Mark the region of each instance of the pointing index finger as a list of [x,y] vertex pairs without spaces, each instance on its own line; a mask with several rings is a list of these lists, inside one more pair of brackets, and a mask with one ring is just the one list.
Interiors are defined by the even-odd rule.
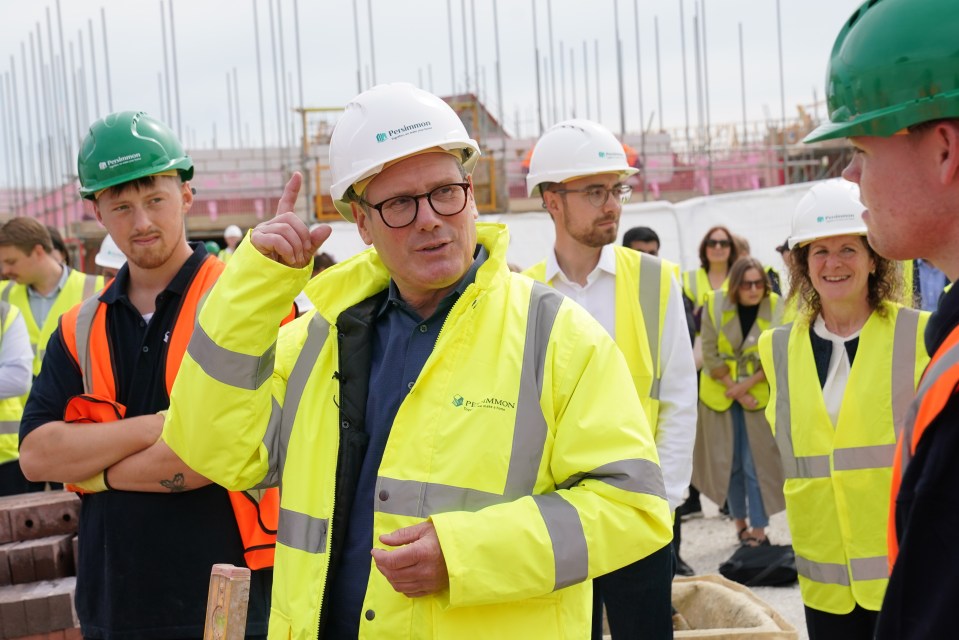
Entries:
[[302,175],[298,172],[294,172],[287,184],[285,186],[283,194],[278,202],[276,216],[289,211],[294,211],[296,202],[302,182]]

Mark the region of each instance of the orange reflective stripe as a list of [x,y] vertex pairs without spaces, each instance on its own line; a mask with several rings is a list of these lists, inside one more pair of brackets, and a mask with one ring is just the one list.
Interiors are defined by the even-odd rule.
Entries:
[[[76,306],[62,316],[60,321],[61,335],[70,354],[79,367],[82,360],[79,349],[87,349],[87,370],[81,367],[85,388],[90,393],[112,400],[117,397],[116,382],[106,328],[106,304],[99,303],[92,318],[84,316],[82,320],[91,323],[86,327],[79,327],[81,305]],[[250,569],[260,569],[273,566],[277,522],[279,515],[279,491],[275,488],[264,491],[258,501],[246,492],[228,492],[244,548],[244,557]],[[166,389],[169,394],[193,332],[200,304],[226,266],[212,255],[208,255],[195,273],[181,302],[166,350],[165,381]],[[78,345],[78,335],[89,335],[86,345]],[[290,316],[285,322],[295,317],[295,306]]]
[[926,430],[935,420],[953,396],[959,384],[959,326],[956,326],[932,357],[923,375],[916,397],[911,406],[902,431],[898,439],[893,464],[890,509],[887,534],[889,566],[891,571],[898,555],[898,535],[896,527],[896,503],[901,486],[902,478]]
[[201,264],[190,283],[184,296],[177,316],[177,320],[171,333],[169,345],[166,356],[166,386],[168,393],[172,390],[172,386],[191,337],[197,316],[199,305],[205,295],[214,284],[225,267],[224,263],[209,254]]

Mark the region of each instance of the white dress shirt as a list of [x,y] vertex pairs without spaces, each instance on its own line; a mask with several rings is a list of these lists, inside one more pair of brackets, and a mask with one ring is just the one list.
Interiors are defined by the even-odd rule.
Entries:
[[[673,511],[682,502],[692,473],[692,452],[695,439],[698,400],[697,375],[682,299],[682,291],[674,273],[671,278],[670,293],[665,314],[660,352],[662,376],[660,388],[660,404],[656,434],[656,444],[665,484],[667,501]],[[588,276],[586,285],[582,286],[570,280],[562,271],[553,251],[547,257],[545,278],[550,285],[585,308],[609,333],[615,341],[615,289],[616,267],[615,253],[612,244],[602,247],[599,263]]]
[[28,332],[22,313],[16,317],[0,340],[0,399],[21,396],[28,392],[31,387],[34,355],[31,347]]

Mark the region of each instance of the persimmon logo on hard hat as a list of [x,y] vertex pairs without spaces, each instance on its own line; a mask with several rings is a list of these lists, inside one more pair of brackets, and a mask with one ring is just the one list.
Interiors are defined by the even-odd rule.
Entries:
[[817,223],[830,223],[856,220],[856,216],[849,214],[835,214],[837,215],[817,216]]
[[625,154],[621,152],[611,151],[599,151],[598,154],[599,158],[607,160],[614,160],[625,159]]
[[141,160],[142,155],[139,152],[99,162],[99,166],[100,170],[104,170],[108,168],[113,168],[127,164],[132,162],[136,162]]
[[395,129],[391,129],[386,132],[381,132],[376,134],[376,139],[379,144],[388,140],[393,140],[401,138],[411,134],[427,131],[432,129],[432,125],[431,121],[423,121],[425,122],[413,123],[404,125]]

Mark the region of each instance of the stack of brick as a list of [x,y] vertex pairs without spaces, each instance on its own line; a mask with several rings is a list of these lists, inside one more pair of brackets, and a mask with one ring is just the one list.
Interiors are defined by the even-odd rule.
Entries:
[[32,640],[81,640],[74,608],[76,535],[81,501],[73,494],[61,490],[12,496],[0,498],[0,640],[20,638]]

